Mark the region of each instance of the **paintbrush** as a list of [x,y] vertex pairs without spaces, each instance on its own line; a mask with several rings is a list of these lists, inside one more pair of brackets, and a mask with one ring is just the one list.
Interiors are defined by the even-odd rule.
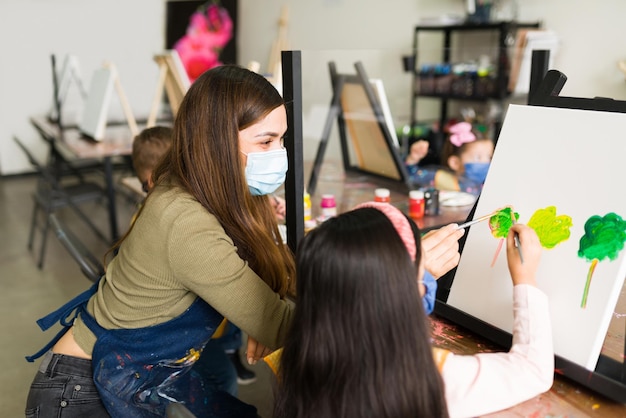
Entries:
[[[517,248],[520,259],[521,264],[525,263],[524,262],[524,259],[522,254],[521,245],[519,238],[519,235],[516,231],[514,234],[514,241],[515,245]],[[512,224],[515,225],[516,223],[515,213],[512,211],[511,217],[512,221]]]
[[498,212],[496,211],[495,211],[491,213],[480,217],[471,221],[466,222],[459,225],[458,225],[457,229],[461,229],[466,228],[477,223],[487,220],[493,216]]

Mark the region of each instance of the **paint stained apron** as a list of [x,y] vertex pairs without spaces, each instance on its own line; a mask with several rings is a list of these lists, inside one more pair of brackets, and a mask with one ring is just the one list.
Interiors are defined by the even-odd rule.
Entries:
[[205,381],[192,367],[199,357],[205,345],[224,317],[199,298],[180,316],[164,323],[137,329],[117,329],[107,330],[101,327],[86,310],[87,301],[97,290],[97,283],[91,288],[75,298],[58,310],[36,322],[44,331],[58,321],[65,327],[43,350],[27,358],[30,362],[44,354],[71,326],[75,317],[79,314],[84,322],[96,336],[97,340],[92,353],[94,380],[103,403],[111,416],[115,418],[143,418],[164,417],[167,405],[174,402],[183,403],[197,418],[230,417],[257,417],[256,408],[244,403],[227,393],[216,389]]

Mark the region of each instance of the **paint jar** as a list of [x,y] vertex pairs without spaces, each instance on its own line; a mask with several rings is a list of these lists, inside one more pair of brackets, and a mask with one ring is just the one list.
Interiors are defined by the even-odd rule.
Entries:
[[423,218],[425,209],[424,192],[419,190],[414,190],[409,192],[409,209],[408,207],[409,216],[413,219],[419,219]]
[[323,194],[322,197],[321,204],[322,220],[325,220],[329,218],[337,215],[336,203],[334,195],[330,194]]
[[424,191],[424,214],[427,216],[434,216],[439,214],[439,190],[434,188],[430,188]]
[[312,204],[310,194],[307,192],[305,192],[303,198],[303,203],[304,221],[310,221],[312,218]]
[[385,188],[376,188],[375,191],[374,201],[377,202],[389,203],[390,201],[390,190]]

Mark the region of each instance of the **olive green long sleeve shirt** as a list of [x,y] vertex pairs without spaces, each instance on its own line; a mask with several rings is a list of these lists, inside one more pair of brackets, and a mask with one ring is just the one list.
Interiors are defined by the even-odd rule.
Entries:
[[[292,317],[292,305],[282,299],[238,256],[235,246],[216,218],[190,195],[177,186],[162,185],[156,187],[146,201],[143,211],[107,269],[106,276],[100,282],[98,292],[89,300],[87,309],[104,329],[139,328],[159,324],[179,316],[199,297],[248,334],[271,349],[281,346]],[[78,316],[73,328],[74,337],[81,348],[88,354],[92,352],[96,338]]]

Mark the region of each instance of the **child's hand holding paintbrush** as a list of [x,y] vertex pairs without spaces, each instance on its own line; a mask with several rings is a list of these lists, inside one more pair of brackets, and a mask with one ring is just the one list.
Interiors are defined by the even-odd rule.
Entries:
[[508,265],[514,285],[521,284],[527,284],[536,286],[536,282],[535,275],[539,264],[541,253],[541,245],[538,237],[535,231],[531,228],[522,224],[514,223],[511,227],[507,239],[507,259]]
[[[511,224],[507,236],[507,260],[509,268],[514,284],[525,284],[536,285],[535,274],[539,263],[541,252],[541,246],[536,232],[531,228],[525,225],[516,223],[515,212],[511,209]],[[501,210],[497,210],[489,214],[477,218],[471,221],[466,222],[457,226],[457,229],[463,229],[475,224],[489,219],[497,214]]]
[[[489,220],[496,215],[509,214],[511,221],[511,225],[516,225],[516,216],[512,206],[508,206],[504,209],[498,209],[493,212],[475,219],[471,221],[466,222],[458,226],[457,229],[463,229],[480,222],[487,220]],[[519,242],[519,237],[517,233],[514,233],[514,241],[518,250],[519,255],[522,265],[524,261],[522,253],[521,246]],[[500,235],[503,237],[505,235]],[[499,252],[499,248],[497,254]],[[495,257],[494,260],[495,263]]]

